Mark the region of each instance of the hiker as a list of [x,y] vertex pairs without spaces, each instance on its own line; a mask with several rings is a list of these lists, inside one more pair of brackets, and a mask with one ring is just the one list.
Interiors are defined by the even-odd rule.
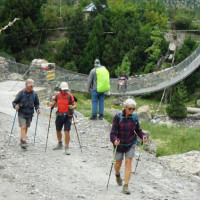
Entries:
[[69,92],[69,88],[67,83],[66,82],[62,82],[60,85],[59,92],[60,90],[59,94],[56,95],[51,105],[51,108],[55,108],[54,107],[57,103],[58,109],[56,113],[56,118],[55,125],[56,123],[56,128],[58,143],[57,147],[56,147],[52,150],[60,150],[63,148],[62,139],[62,134],[61,132],[64,125],[65,141],[65,153],[66,155],[70,155],[69,145],[70,139],[70,133],[71,125],[72,121],[73,111],[76,107],[76,104],[73,95]]
[[126,99],[123,104],[124,104],[124,109],[120,112],[115,115],[113,121],[110,135],[110,139],[113,144],[116,148],[117,145],[117,151],[115,157],[116,162],[114,166],[115,170],[117,184],[121,186],[123,182],[120,175],[120,169],[122,165],[122,161],[125,154],[125,167],[124,180],[124,184],[122,192],[126,194],[130,194],[130,192],[128,186],[132,170],[131,171],[132,165],[132,158],[134,157],[136,142],[137,144],[137,136],[139,136],[145,143],[147,140],[146,136],[141,130],[137,116],[135,113],[133,113],[136,107],[136,102],[132,99]]
[[34,84],[34,80],[30,79],[27,79],[25,83],[25,89],[22,90],[18,93],[16,97],[12,103],[14,109],[18,112],[18,116],[19,126],[21,129],[21,137],[20,144],[21,148],[25,149],[27,148],[27,144],[26,139],[28,128],[30,127],[32,120],[32,119],[34,112],[34,107],[38,115],[40,114],[39,101],[39,99],[37,93],[33,90]]
[[99,119],[102,120],[104,116],[104,104],[105,92],[108,92],[110,88],[109,72],[108,71],[105,67],[100,64],[100,60],[99,59],[95,59],[94,66],[95,66],[90,72],[88,80],[88,91],[89,95],[91,92],[92,104],[92,115],[90,118],[90,120],[96,120],[97,118],[98,103],[99,105]]
[[128,78],[128,74],[127,76],[126,71],[123,71],[119,78],[122,77],[124,77],[126,80],[127,82]]

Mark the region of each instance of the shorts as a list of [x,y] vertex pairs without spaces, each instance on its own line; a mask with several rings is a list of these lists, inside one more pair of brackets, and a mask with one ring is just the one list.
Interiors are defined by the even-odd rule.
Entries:
[[125,158],[133,158],[135,154],[135,150],[136,144],[133,144],[131,148],[130,147],[129,151],[121,153],[122,152],[116,152],[115,159],[117,161],[122,161],[125,153]]
[[32,116],[31,118],[27,118],[20,116],[18,116],[19,127],[26,126],[26,127],[30,127],[32,120]]
[[64,116],[66,117],[58,115],[56,118],[55,125],[56,125],[56,129],[57,131],[61,131],[63,127],[64,124],[64,131],[70,131],[71,129],[72,117]]

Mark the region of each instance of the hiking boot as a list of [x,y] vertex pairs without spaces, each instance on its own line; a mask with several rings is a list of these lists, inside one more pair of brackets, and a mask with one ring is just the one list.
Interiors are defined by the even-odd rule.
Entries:
[[100,121],[101,120],[103,120],[103,115],[101,113],[99,116]]
[[97,120],[97,116],[93,115],[94,116],[90,117],[90,120]]
[[70,155],[70,152],[69,147],[65,147],[65,153],[66,155]]
[[22,149],[26,149],[27,148],[27,144],[26,141],[25,141],[21,139],[20,141],[20,145]]
[[130,193],[129,189],[128,188],[128,184],[124,184],[122,192],[125,194],[129,195]]
[[122,186],[123,182],[120,176],[120,174],[117,175],[116,173],[116,181],[119,186]]
[[63,146],[62,142],[59,142],[57,146],[58,147],[53,148],[53,150],[62,150]]

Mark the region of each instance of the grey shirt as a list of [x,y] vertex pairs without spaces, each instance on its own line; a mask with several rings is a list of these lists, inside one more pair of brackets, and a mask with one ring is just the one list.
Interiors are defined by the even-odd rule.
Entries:
[[88,78],[88,91],[90,91],[94,89],[97,89],[97,79],[96,72],[96,68],[103,67],[105,66],[98,66],[100,67],[96,67],[91,70]]

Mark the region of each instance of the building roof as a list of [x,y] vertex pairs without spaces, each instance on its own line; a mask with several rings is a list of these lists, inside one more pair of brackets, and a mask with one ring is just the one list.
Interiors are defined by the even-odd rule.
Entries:
[[[91,12],[97,9],[96,6],[92,3],[90,4],[86,7],[85,6],[84,12]],[[107,6],[103,5],[101,6],[104,8]]]

